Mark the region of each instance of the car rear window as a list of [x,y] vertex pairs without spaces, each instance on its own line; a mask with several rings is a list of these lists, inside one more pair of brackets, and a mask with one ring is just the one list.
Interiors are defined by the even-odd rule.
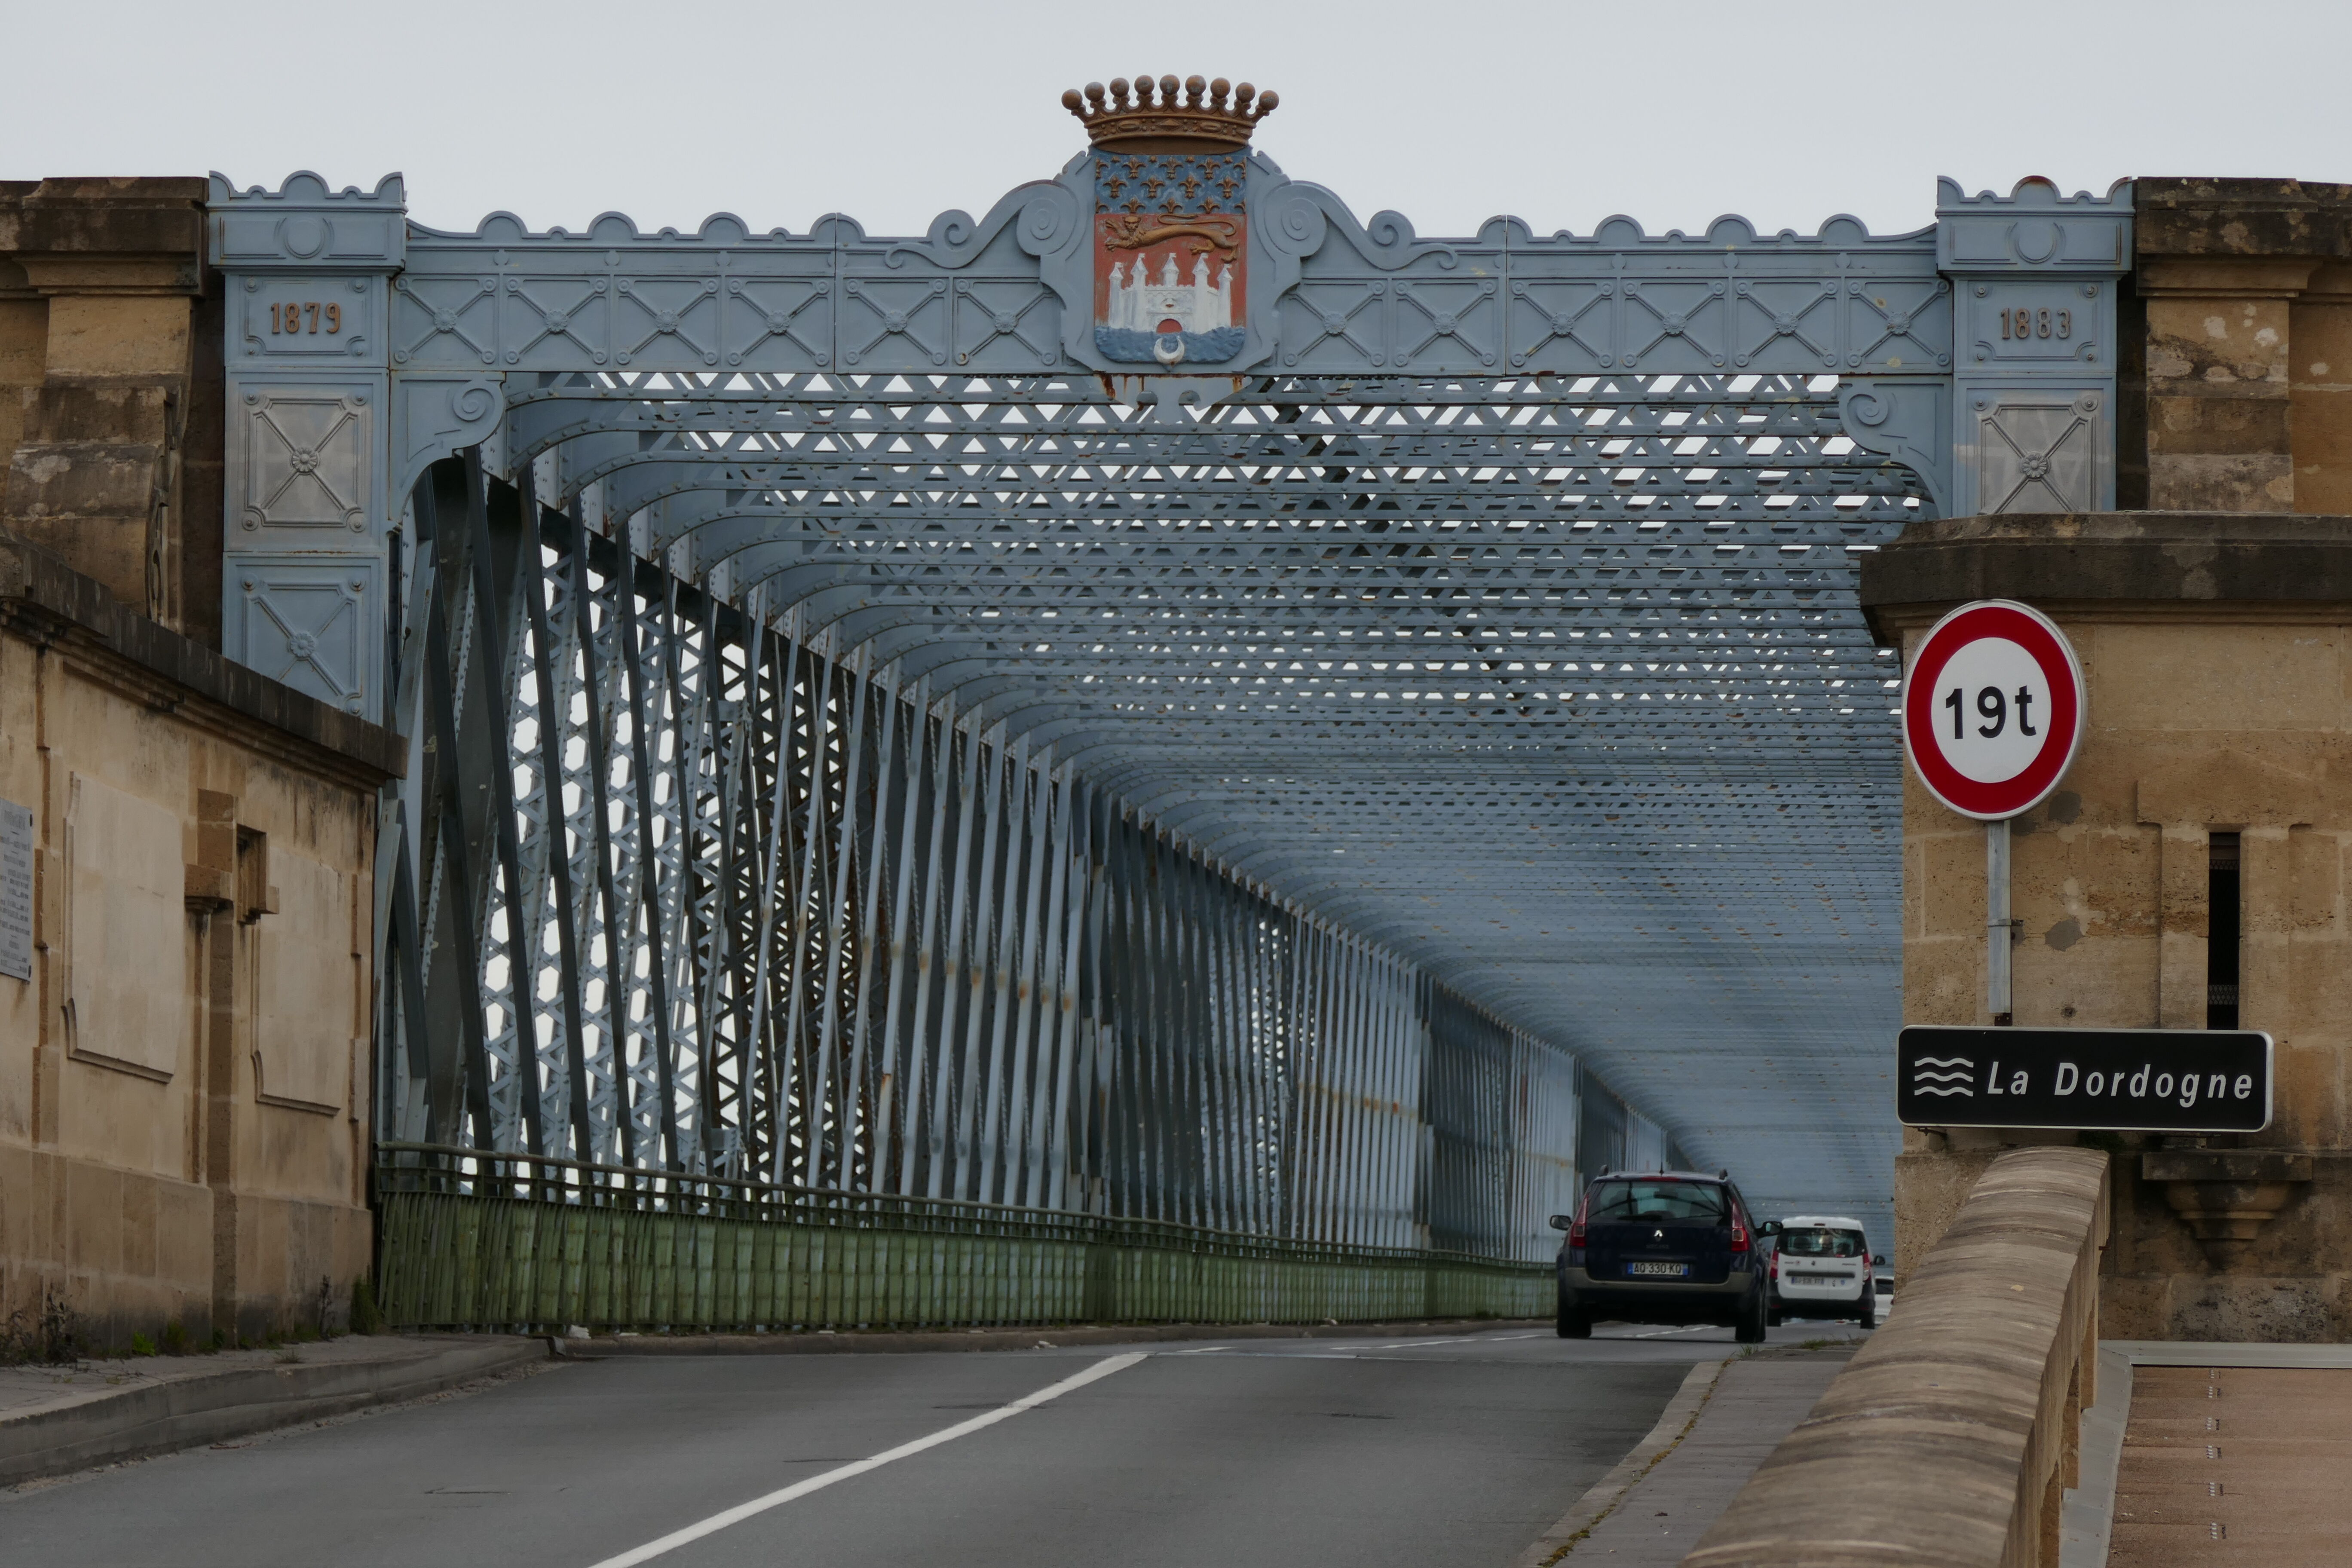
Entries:
[[1826,1227],[1797,1227],[1784,1230],[1780,1238],[1780,1250],[1786,1255],[1829,1258],[1853,1258],[1863,1255],[1865,1241],[1861,1232]]
[[1716,1184],[1675,1180],[1606,1180],[1592,1184],[1589,1217],[1595,1221],[1722,1220],[1726,1212],[1724,1190]]

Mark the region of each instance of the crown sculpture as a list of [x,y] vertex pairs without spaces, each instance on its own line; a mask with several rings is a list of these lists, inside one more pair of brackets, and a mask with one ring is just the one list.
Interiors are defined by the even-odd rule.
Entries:
[[1157,79],[1139,76],[1131,86],[1126,79],[1112,79],[1107,89],[1100,82],[1064,92],[1063,104],[1086,125],[1094,146],[1106,149],[1139,148],[1171,141],[1240,148],[1248,145],[1255,124],[1278,107],[1278,96],[1271,90],[1261,95],[1246,81],[1234,88],[1223,78],[1210,82],[1196,75],[1183,81],[1170,74]]

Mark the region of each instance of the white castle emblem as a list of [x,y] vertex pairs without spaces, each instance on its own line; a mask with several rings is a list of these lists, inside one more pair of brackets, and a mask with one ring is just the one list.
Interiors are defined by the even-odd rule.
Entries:
[[1181,282],[1178,259],[1172,253],[1166,257],[1161,278],[1156,282],[1150,279],[1144,257],[1135,258],[1129,276],[1115,262],[1110,269],[1105,328],[1156,334],[1164,321],[1173,320],[1181,332],[1205,333],[1232,326],[1234,269],[1230,264],[1222,265],[1213,284],[1207,255],[1195,257],[1191,284]]

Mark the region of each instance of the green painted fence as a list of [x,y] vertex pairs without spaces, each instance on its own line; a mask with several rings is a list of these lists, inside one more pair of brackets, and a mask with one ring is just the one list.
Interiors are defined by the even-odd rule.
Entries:
[[816,1191],[414,1144],[380,1144],[378,1153],[379,1296],[390,1324],[404,1328],[601,1327],[639,1329],[945,1327],[1074,1322],[1281,1322],[1550,1314],[1554,1302],[1551,1267],[1438,1253],[1296,1243],[1171,1225],[977,1204]]

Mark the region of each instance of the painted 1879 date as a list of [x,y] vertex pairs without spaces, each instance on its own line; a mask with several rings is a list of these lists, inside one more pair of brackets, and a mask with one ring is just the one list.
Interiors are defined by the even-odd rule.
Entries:
[[310,300],[272,303],[269,307],[271,333],[279,335],[306,332],[335,334],[341,331],[342,312],[339,302]]

